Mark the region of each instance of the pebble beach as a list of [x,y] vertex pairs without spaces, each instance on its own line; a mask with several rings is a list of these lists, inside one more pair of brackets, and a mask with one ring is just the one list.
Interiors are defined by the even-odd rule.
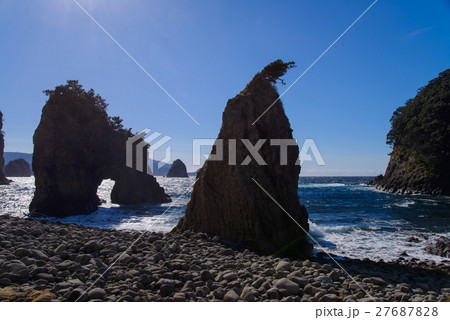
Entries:
[[317,301],[323,302],[334,301],[448,301],[450,293],[450,267],[443,265],[432,266],[422,263],[375,262],[370,260],[344,259],[337,260],[347,272],[342,271],[331,259],[317,257],[306,260],[293,260],[271,256],[261,256],[250,251],[222,243],[221,239],[201,233],[186,232],[182,234],[129,232],[50,222],[45,220],[24,219],[3,215],[0,219],[0,301],[179,301],[294,301],[298,302]]

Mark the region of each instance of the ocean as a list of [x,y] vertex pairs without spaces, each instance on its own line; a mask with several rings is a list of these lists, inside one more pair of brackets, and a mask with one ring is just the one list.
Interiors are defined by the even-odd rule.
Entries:
[[[424,247],[433,242],[440,236],[450,237],[450,197],[437,196],[389,194],[363,184],[372,177],[300,177],[298,191],[301,203],[305,205],[309,213],[310,225],[310,234],[324,250],[337,256],[361,259],[366,258],[373,260],[395,261],[401,257],[405,260],[415,259],[432,263],[450,264],[450,260],[429,254],[424,251]],[[189,200],[195,178],[173,178],[157,177],[158,181],[172,198],[172,203],[153,205],[121,206],[111,203],[109,195],[114,184],[113,180],[104,180],[98,190],[99,197],[105,201],[97,212],[87,215],[74,216],[63,218],[49,218],[49,220],[95,227],[134,231],[150,231],[169,232],[184,214],[185,207]],[[24,218],[34,192],[34,177],[28,178],[12,178],[13,182],[7,186],[0,186],[0,213]],[[315,245],[316,253],[323,250]]]

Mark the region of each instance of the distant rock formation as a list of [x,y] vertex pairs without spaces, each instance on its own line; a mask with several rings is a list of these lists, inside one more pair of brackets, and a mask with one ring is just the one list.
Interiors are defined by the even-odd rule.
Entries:
[[7,179],[6,178],[3,172],[3,170],[5,162],[3,152],[4,154],[4,135],[2,130],[3,126],[3,114],[0,110],[0,185],[8,184],[10,181]]
[[415,98],[408,100],[404,106],[397,109],[391,119],[392,128],[387,136],[387,143],[393,146],[390,160],[383,179],[376,187],[389,192],[408,193],[440,194],[449,195],[450,189],[450,68],[432,80],[424,87],[419,90]]
[[23,159],[17,159],[12,161],[11,161],[5,166],[4,171],[4,172],[7,177],[30,177],[32,174],[31,168],[29,163]]
[[57,87],[51,91],[45,91],[49,98],[42,111],[41,121],[33,136],[34,148],[32,165],[35,176],[36,191],[30,206],[31,215],[64,216],[78,214],[87,214],[97,210],[99,201],[97,194],[97,189],[103,179],[111,179],[116,181],[111,197],[113,202],[130,204],[145,203],[156,203],[169,202],[170,198],[159,185],[154,177],[126,167],[126,141],[131,135],[130,131],[123,128],[122,121],[119,117],[109,118],[106,112],[107,105],[101,97],[94,94],[93,90],[86,92],[77,81],[68,81],[66,85]]
[[187,170],[185,164],[179,159],[178,159],[174,161],[167,175],[167,177],[188,177]]
[[[238,244],[262,254],[276,254],[300,257],[310,255],[312,247],[306,239],[306,234],[257,184],[261,185],[307,232],[309,228],[307,210],[299,203],[298,190],[298,183],[300,168],[296,163],[300,151],[294,139],[295,145],[287,148],[287,165],[280,164],[280,147],[273,146],[267,141],[261,148],[259,153],[267,165],[258,165],[253,158],[248,165],[241,165],[249,154],[241,139],[248,139],[253,146],[261,139],[293,139],[291,127],[273,83],[288,70],[282,61],[278,60],[265,68],[262,72],[257,74],[241,93],[228,101],[223,116],[222,126],[211,155],[218,154],[217,143],[221,138],[223,142],[223,160],[219,161],[209,158],[198,172],[191,198],[187,206],[185,215],[172,232],[181,232],[188,230],[216,235],[223,240]],[[236,166],[229,158],[234,156],[229,152],[230,145],[236,143]],[[253,125],[251,124],[275,101],[277,102]]]
[[23,159],[31,165],[32,163],[32,153],[13,152],[4,152],[4,154],[5,164],[11,161],[22,158]]
[[377,176],[367,182],[366,184],[370,186],[374,186],[380,184],[382,181],[384,177],[381,173],[380,175]]

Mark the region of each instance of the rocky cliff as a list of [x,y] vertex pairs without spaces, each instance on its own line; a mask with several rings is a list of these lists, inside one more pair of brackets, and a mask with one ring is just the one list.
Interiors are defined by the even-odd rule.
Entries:
[[382,181],[376,187],[390,192],[407,193],[450,194],[450,68],[432,80],[424,87],[419,90],[415,98],[408,100],[405,105],[396,110],[391,119],[392,127],[387,136],[387,143],[393,147],[389,163]]
[[[297,144],[287,147],[286,164],[281,164],[279,147],[273,146],[266,140],[259,151],[266,165],[258,165],[254,158],[247,164],[246,158],[250,154],[241,139],[248,139],[253,146],[264,139],[293,139],[291,127],[273,83],[285,73],[287,65],[278,60],[265,68],[262,72],[257,74],[245,89],[227,103],[223,116],[222,126],[211,154],[219,154],[218,145],[219,141],[223,141],[223,160],[214,160],[210,157],[199,171],[185,215],[172,232],[182,232],[186,230],[199,231],[218,236],[223,240],[233,242],[263,254],[273,254],[303,256],[310,255],[311,245],[307,242],[305,231],[308,231],[308,215],[305,207],[300,204],[297,192],[300,166],[296,164],[299,153]],[[265,190],[291,215],[295,222],[260,188],[258,184]],[[277,102],[253,126],[252,123],[275,101]],[[236,153],[230,152],[236,143]],[[303,231],[296,223],[302,225]]]
[[5,163],[3,152],[4,154],[4,135],[2,130],[3,126],[3,114],[0,110],[0,185],[6,184],[10,183],[9,182],[8,178],[7,180],[3,172],[3,168]]
[[188,177],[187,170],[185,164],[179,159],[178,159],[174,161],[167,175],[167,177]]
[[86,214],[97,210],[99,201],[97,194],[97,189],[103,179],[112,179],[116,182],[112,192],[112,201],[118,203],[150,203],[169,202],[170,198],[159,185],[154,177],[126,167],[126,141],[131,135],[130,131],[123,128],[121,119],[116,117],[110,118],[106,112],[107,105],[103,99],[91,90],[86,92],[77,81],[68,81],[66,85],[60,86],[46,92],[49,98],[42,111],[41,120],[33,138],[34,148],[32,165],[35,176],[36,191],[30,206],[31,215],[64,216],[76,214]]
[[30,177],[32,174],[31,168],[29,163],[23,159],[17,159],[12,161],[11,161],[5,166],[4,171],[4,172],[7,177]]

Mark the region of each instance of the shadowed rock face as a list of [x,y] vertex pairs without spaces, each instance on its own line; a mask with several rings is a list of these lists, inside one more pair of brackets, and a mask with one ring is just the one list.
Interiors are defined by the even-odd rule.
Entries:
[[13,160],[8,163],[4,168],[4,172],[7,177],[30,177],[32,174],[31,168],[29,164],[26,160],[20,158],[20,159]]
[[0,112],[0,185],[9,183],[9,182],[8,178],[7,180],[3,172],[4,162],[4,155],[3,157],[4,151],[4,135],[2,130],[3,124],[3,115],[1,111]]
[[185,164],[180,160],[178,159],[174,161],[167,175],[167,177],[188,177],[187,170]]
[[[280,165],[280,147],[272,146],[267,140],[259,152],[267,165],[258,165],[253,158],[248,165],[240,165],[249,154],[240,139],[248,139],[254,146],[259,139],[293,139],[292,132],[280,100],[254,125],[252,124],[279,96],[271,81],[264,77],[263,72],[256,75],[241,93],[228,101],[224,112],[222,126],[217,139],[223,139],[223,161],[213,161],[208,159],[198,173],[196,182],[184,216],[172,232],[182,232],[186,230],[197,231],[219,236],[221,239],[236,243],[262,254],[274,254],[300,256],[308,256],[311,252],[311,246],[306,240],[306,236],[304,231],[308,231],[308,215],[305,207],[300,204],[297,192],[300,166],[296,164],[299,153],[298,145],[288,147],[287,165]],[[229,145],[234,143],[229,139],[236,139],[236,165],[229,165]],[[303,230],[272,200],[257,186],[256,181],[302,226]],[[214,146],[211,154],[217,154],[216,146]]]
[[87,214],[97,210],[99,201],[97,194],[97,189],[103,179],[112,179],[116,181],[112,194],[112,202],[128,204],[169,202],[170,198],[159,185],[154,177],[134,170],[125,166],[126,156],[126,141],[129,135],[126,130],[114,128],[106,113],[105,109],[99,108],[92,99],[77,95],[63,87],[58,87],[50,94],[49,99],[43,109],[40,123],[33,136],[34,148],[32,165],[35,176],[36,191],[30,206],[30,212],[35,215],[64,216],[79,214]]

